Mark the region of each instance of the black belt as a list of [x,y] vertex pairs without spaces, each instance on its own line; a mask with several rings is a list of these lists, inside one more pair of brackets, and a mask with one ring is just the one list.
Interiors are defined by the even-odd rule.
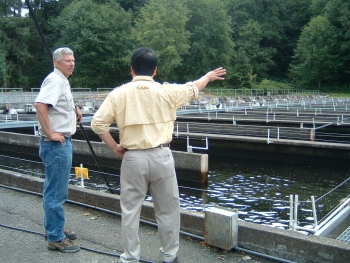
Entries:
[[125,149],[125,151],[138,150],[146,150],[153,149],[157,148],[170,147],[170,143],[164,143],[166,144],[161,144],[157,146],[152,148],[142,149]]

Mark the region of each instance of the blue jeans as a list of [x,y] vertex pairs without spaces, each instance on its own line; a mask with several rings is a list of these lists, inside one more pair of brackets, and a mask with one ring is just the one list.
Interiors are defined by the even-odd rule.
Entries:
[[63,203],[67,200],[68,194],[68,187],[71,167],[72,165],[72,152],[73,148],[71,139],[65,136],[65,142],[61,144],[60,142],[52,141],[44,141],[44,137],[40,137],[40,142],[39,155],[45,166],[45,180],[43,190],[44,224],[48,242],[52,242],[59,241],[65,238],[64,232],[65,220],[65,216],[63,207]]

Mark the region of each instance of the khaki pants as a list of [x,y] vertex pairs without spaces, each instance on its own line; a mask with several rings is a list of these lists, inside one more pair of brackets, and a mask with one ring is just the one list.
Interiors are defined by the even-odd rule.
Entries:
[[121,198],[122,220],[122,232],[124,247],[124,252],[121,256],[122,262],[139,262],[140,256],[140,242],[138,234],[141,208],[145,198],[148,188],[152,196],[157,223],[161,246],[160,250],[162,261],[169,262],[175,259],[179,246],[180,216],[179,195],[177,182],[174,165],[174,160],[171,151],[169,147],[164,147],[145,150],[135,150],[127,151],[123,158],[121,169]]

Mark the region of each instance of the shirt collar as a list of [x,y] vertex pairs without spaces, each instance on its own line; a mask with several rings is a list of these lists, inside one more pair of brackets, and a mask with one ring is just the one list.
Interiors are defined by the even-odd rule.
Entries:
[[63,75],[61,71],[56,68],[54,68],[54,73],[55,73],[61,77],[61,79],[62,77],[64,82],[67,86],[67,83],[69,86],[69,82],[67,78]]
[[132,80],[132,82],[139,81],[147,81],[154,82],[153,77],[149,76],[135,76]]

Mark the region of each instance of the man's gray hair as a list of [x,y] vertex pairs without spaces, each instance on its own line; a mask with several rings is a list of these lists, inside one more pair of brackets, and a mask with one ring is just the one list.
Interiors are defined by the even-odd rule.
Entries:
[[70,48],[66,47],[61,47],[63,48],[59,48],[54,51],[53,56],[53,62],[58,61],[60,61],[61,60],[63,55],[73,55],[73,51]]

